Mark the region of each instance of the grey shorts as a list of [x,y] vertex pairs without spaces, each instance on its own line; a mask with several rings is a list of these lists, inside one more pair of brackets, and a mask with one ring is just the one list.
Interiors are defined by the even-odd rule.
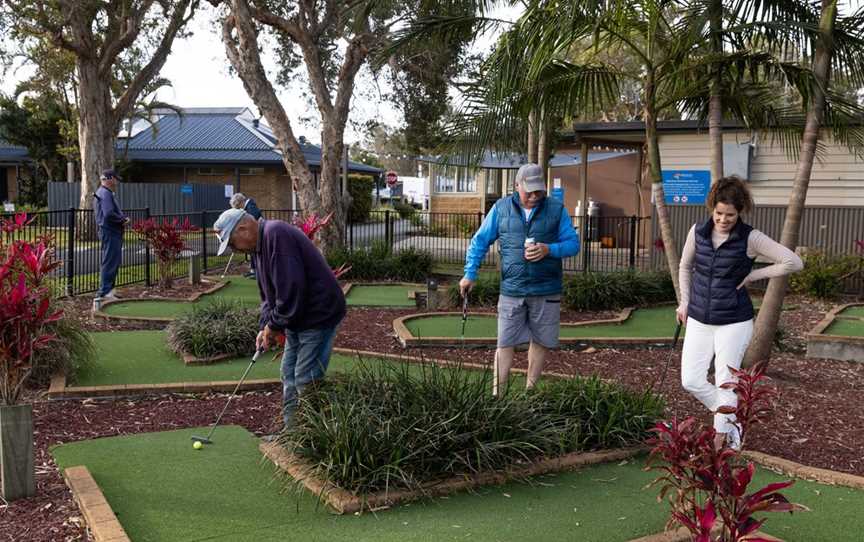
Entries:
[[543,296],[515,297],[500,295],[498,304],[497,341],[497,347],[511,347],[533,341],[547,348],[557,348],[559,344],[561,295]]

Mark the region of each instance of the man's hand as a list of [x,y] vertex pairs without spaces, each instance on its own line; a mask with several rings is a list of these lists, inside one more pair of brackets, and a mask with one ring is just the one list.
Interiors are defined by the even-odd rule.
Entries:
[[549,248],[547,244],[543,243],[535,243],[525,249],[524,255],[526,260],[533,262],[539,261],[546,257],[549,253]]
[[475,281],[464,277],[460,280],[459,285],[460,289],[460,293],[462,297],[466,297],[473,288],[475,284]]
[[687,307],[683,305],[676,308],[676,318],[679,323],[685,324],[687,320]]
[[279,334],[279,332],[272,330],[269,326],[265,326],[265,328],[259,332],[256,338],[256,350],[269,350],[271,346],[275,343],[277,335]]

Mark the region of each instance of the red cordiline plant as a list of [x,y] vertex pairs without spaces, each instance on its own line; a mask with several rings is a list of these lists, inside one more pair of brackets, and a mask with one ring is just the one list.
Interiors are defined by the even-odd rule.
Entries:
[[181,222],[177,219],[157,221],[154,217],[136,222],[133,227],[133,231],[143,240],[147,242],[156,255],[159,275],[159,286],[169,290],[172,286],[172,275],[171,268],[176,259],[187,246],[185,240],[185,234],[196,230],[187,217]]
[[[658,470],[662,474],[650,485],[661,485],[658,500],[668,499],[671,507],[671,516],[667,527],[679,524],[688,529],[697,542],[756,542],[764,540],[753,536],[766,519],[755,519],[754,514],[761,512],[807,510],[803,506],[791,503],[779,491],[792,485],[794,481],[773,483],[748,495],[747,490],[755,471],[754,463],[743,460],[740,451],[725,447],[719,449],[714,446],[715,430],[689,417],[680,422],[676,419],[658,423],[652,431],[656,435],[647,442],[652,446],[646,470]],[[766,363],[759,363],[749,369],[732,370],[738,381],[724,384],[724,388],[733,390],[738,397],[738,406],[720,410],[727,413],[735,413],[741,428],[742,445],[751,429],[766,418],[771,411],[776,391],[760,382],[765,378]]]
[[[304,218],[296,215],[293,220],[293,225],[301,229],[308,238],[314,242],[316,234],[323,228],[328,225],[333,215],[332,212],[322,219],[319,215],[313,213]],[[338,269],[333,269],[334,274],[337,279],[349,272],[351,267],[346,264],[341,265]]]
[[12,219],[0,219],[0,316],[0,404],[7,405],[17,404],[26,381],[32,372],[32,358],[34,351],[47,346],[55,337],[46,331],[46,325],[60,319],[63,311],[52,311],[50,290],[46,282],[49,273],[61,263],[54,258],[49,238],[43,236],[34,241],[16,239],[17,233],[28,225],[26,215],[18,214]]

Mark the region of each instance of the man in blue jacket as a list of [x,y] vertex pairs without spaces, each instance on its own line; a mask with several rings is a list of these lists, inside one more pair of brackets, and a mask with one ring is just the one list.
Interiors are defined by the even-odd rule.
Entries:
[[345,296],[333,272],[316,246],[299,228],[279,220],[256,220],[243,209],[230,209],[223,212],[213,225],[220,243],[217,255],[222,255],[229,246],[236,251],[251,254],[257,270],[257,282],[262,302],[256,348],[267,350],[275,341],[278,334],[285,334],[285,347],[281,368],[283,387],[283,420],[289,426],[303,388],[323,378],[327,369],[337,329],[346,312]]
[[96,221],[99,227],[99,235],[101,243],[100,287],[96,296],[104,300],[116,299],[114,285],[122,258],[123,233],[125,226],[129,224],[130,220],[121,210],[116,198],[115,194],[120,178],[112,168],[103,172],[101,176],[101,185],[97,190],[94,197],[94,208]]
[[[254,199],[250,196],[248,197],[242,193],[237,192],[231,198],[230,203],[232,208],[245,210],[249,214],[256,220],[260,219],[263,216]],[[252,259],[250,265],[251,270],[243,274],[245,278],[255,278],[255,266],[254,259]]]
[[504,389],[513,363],[515,346],[529,342],[527,387],[532,389],[542,373],[547,351],[559,347],[560,309],[563,273],[561,259],[578,254],[580,244],[579,237],[561,201],[546,197],[546,188],[541,169],[537,164],[525,164],[519,168],[515,181],[517,192],[496,202],[472,239],[466,255],[466,263],[460,285],[461,296],[467,296],[477,280],[478,269],[490,246],[498,240],[501,263],[501,282],[498,306],[498,332],[494,366],[493,395]]

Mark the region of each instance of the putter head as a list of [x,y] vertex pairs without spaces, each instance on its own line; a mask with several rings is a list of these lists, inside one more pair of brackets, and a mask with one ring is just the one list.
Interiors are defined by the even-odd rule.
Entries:
[[213,444],[213,442],[209,439],[205,437],[195,436],[194,435],[190,437],[193,442],[200,442],[203,444]]

